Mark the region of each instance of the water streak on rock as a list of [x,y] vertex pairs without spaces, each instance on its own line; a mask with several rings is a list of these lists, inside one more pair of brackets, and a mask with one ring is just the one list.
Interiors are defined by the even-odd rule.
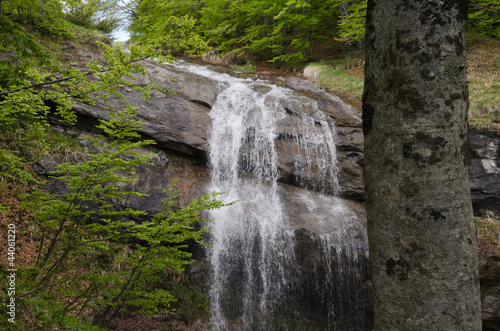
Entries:
[[[352,273],[359,273],[358,253],[362,252],[365,258],[366,235],[354,232],[353,228],[362,228],[354,212],[338,198],[298,189],[290,196],[279,183],[279,168],[276,142],[280,137],[277,127],[286,121],[296,143],[296,154],[294,167],[298,169],[296,183],[312,182],[329,192],[338,192],[336,140],[335,125],[326,121],[316,102],[287,89],[258,80],[236,78],[211,71],[204,67],[182,64],[175,65],[195,73],[218,81],[220,92],[210,112],[212,123],[209,139],[209,156],[211,168],[211,182],[209,190],[226,192],[225,201],[238,201],[234,206],[211,212],[211,216],[215,221],[211,233],[213,245],[209,253],[212,269],[210,294],[211,306],[211,323],[216,330],[228,330],[238,328],[249,330],[294,329],[317,325],[330,328],[344,325],[339,319],[351,318],[363,299],[348,293],[362,280],[351,280]],[[309,253],[300,247],[300,229],[309,227],[306,250],[316,248]],[[295,210],[284,210],[283,199],[291,199]],[[311,218],[308,226],[293,223],[296,218]],[[290,104],[294,110],[300,110],[290,123]],[[317,299],[315,303],[299,302],[301,297],[306,301]],[[310,319],[324,319],[316,324]],[[347,294],[340,287],[348,289]]]

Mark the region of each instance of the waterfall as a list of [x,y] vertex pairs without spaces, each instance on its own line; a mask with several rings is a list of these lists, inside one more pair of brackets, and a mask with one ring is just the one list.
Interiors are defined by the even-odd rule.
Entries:
[[[296,170],[295,184],[315,191],[338,192],[338,174],[335,142],[336,134],[334,125],[326,121],[316,102],[291,90],[257,80],[237,78],[214,72],[202,66],[181,63],[176,65],[186,70],[218,81],[220,92],[210,112],[212,123],[209,141],[209,157],[211,169],[210,191],[226,192],[224,202],[237,201],[235,205],[212,212],[210,216],[214,221],[208,258],[212,268],[209,293],[212,328],[216,330],[303,330],[319,328],[324,329],[363,330],[367,325],[362,306],[368,292],[360,290],[362,279],[366,277],[366,250],[357,243],[352,226],[358,222],[356,215],[337,197],[309,191],[304,189],[285,190],[279,181],[281,173],[276,141],[285,138],[294,143],[296,150],[293,166]],[[314,228],[310,231],[301,230],[299,226],[293,226],[294,212],[285,208],[285,200],[300,213],[306,213]],[[278,132],[278,126],[288,126],[287,133]],[[298,247],[315,248],[306,251]],[[365,258],[363,267],[360,258]]]

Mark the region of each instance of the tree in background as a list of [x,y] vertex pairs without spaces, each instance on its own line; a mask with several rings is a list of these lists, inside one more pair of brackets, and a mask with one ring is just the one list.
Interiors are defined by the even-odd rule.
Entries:
[[199,33],[199,25],[196,18],[198,11],[197,2],[185,1],[180,2],[168,1],[145,0],[138,2],[132,11],[134,19],[132,19],[129,28],[132,33],[132,40],[139,44],[149,44],[153,43],[158,47],[168,51],[184,52],[188,54],[201,56],[202,52],[209,49],[207,42],[203,39]]
[[[129,218],[135,216],[147,216],[146,212],[129,208],[116,208],[117,203],[133,196],[148,196],[148,193],[120,189],[120,184],[135,181],[134,168],[147,163],[151,155],[138,153],[137,148],[154,142],[141,140],[137,130],[141,123],[133,119],[134,112],[131,106],[119,111],[111,110],[109,121],[103,121],[96,127],[103,130],[106,135],[90,139],[97,152],[88,152],[85,161],[75,164],[65,163],[58,166],[52,174],[55,180],[67,183],[67,193],[53,196],[37,191],[29,195],[23,205],[34,214],[32,222],[40,236],[37,259],[31,265],[20,269],[20,294],[16,297],[36,311],[41,308],[33,301],[55,302],[50,312],[56,316],[66,317],[70,312],[76,318],[87,308],[92,308],[94,324],[102,325],[124,310],[136,310],[145,314],[154,314],[170,310],[176,299],[170,288],[164,285],[169,272],[183,272],[185,266],[191,263],[191,254],[186,250],[188,241],[204,245],[203,234],[207,231],[210,220],[200,217],[199,212],[223,207],[222,202],[214,198],[219,194],[211,194],[192,201],[184,208],[174,210],[179,195],[172,185],[163,190],[165,197],[161,211],[139,224]],[[52,323],[61,324],[56,318],[52,318]]]
[[[280,0],[276,1],[266,0],[198,0],[194,1],[180,0],[135,0],[129,13],[131,20],[130,30],[135,37],[145,39],[158,33],[175,30],[175,25],[171,24],[172,17],[192,20],[196,33],[203,37],[205,41],[222,52],[234,51],[241,54],[251,53],[253,58],[275,63],[280,66],[296,66],[315,59],[314,49],[317,44],[323,40],[334,38],[348,45],[361,45],[365,34],[366,0]],[[499,21],[499,5],[497,0],[473,0],[469,23],[470,28],[480,34],[497,37],[500,26]]]
[[468,25],[470,29],[479,34],[495,38],[500,38],[500,2],[493,0],[470,0],[470,9],[469,16]]
[[31,25],[42,31],[47,30],[46,32],[53,33],[57,31],[64,33],[68,21],[77,25],[91,29],[96,29],[108,35],[122,24],[123,18],[121,6],[118,0],[46,0],[42,1],[36,0],[4,0],[0,2],[0,15],[1,15],[26,26]]
[[120,5],[117,0],[69,0],[64,2],[65,19],[75,24],[91,29],[96,29],[108,35],[116,29],[120,27],[123,19]]
[[338,0],[336,4],[339,8],[340,14],[340,22],[338,28],[338,35],[337,40],[347,43],[354,43],[364,39],[365,31],[366,9],[366,0]]
[[374,292],[375,330],[481,330],[481,308],[478,273],[478,255],[468,172],[468,136],[467,117],[468,97],[467,64],[465,49],[465,26],[469,1],[445,1],[369,0],[367,8],[365,86],[363,98],[363,128],[365,140],[365,181],[371,273]]
[[[31,0],[22,1],[20,0],[4,0],[0,2],[0,17],[3,21],[6,20],[22,24],[26,27],[33,27],[44,33],[56,34],[63,35],[66,31],[66,21],[62,19],[63,14],[62,9],[63,8],[62,3],[58,0],[45,0],[47,1]],[[1,26],[5,29],[11,25],[5,21],[7,26]]]
[[208,0],[201,2],[171,1],[145,0],[135,2],[135,8],[131,13],[132,22],[129,29],[137,39],[147,39],[149,35],[156,35],[159,31],[172,30],[171,21],[173,17],[192,20],[195,31],[213,46],[218,47],[220,51],[235,51],[240,53],[251,52],[260,60],[266,60],[288,65],[296,65],[313,58],[312,49],[314,43],[328,38],[332,36],[336,23],[337,11],[334,0],[324,1],[288,0],[272,1],[250,0],[246,1]]
[[[339,6],[341,18],[338,29],[338,35],[337,39],[344,42],[355,42],[364,39],[365,31],[366,10],[367,0],[337,0],[337,5]],[[471,0],[467,26],[476,33],[489,37],[500,38],[500,3],[496,0]]]

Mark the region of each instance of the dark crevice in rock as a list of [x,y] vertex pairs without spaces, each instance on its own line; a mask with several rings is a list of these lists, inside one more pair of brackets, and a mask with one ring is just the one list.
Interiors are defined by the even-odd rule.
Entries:
[[283,107],[287,114],[297,117],[301,117],[298,113],[294,111],[287,107]]
[[194,103],[202,106],[208,109],[212,109],[212,106],[209,104],[201,100],[188,100]]

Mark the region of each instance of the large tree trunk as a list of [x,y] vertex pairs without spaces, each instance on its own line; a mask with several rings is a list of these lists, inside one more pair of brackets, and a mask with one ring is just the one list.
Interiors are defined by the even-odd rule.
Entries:
[[370,256],[374,293],[375,330],[481,330],[481,314],[477,265],[478,261],[468,173],[468,144],[467,125],[468,85],[467,81],[464,30],[468,7],[468,1],[408,0],[369,0],[367,13],[365,87],[363,99],[363,128],[365,136],[365,172]]

